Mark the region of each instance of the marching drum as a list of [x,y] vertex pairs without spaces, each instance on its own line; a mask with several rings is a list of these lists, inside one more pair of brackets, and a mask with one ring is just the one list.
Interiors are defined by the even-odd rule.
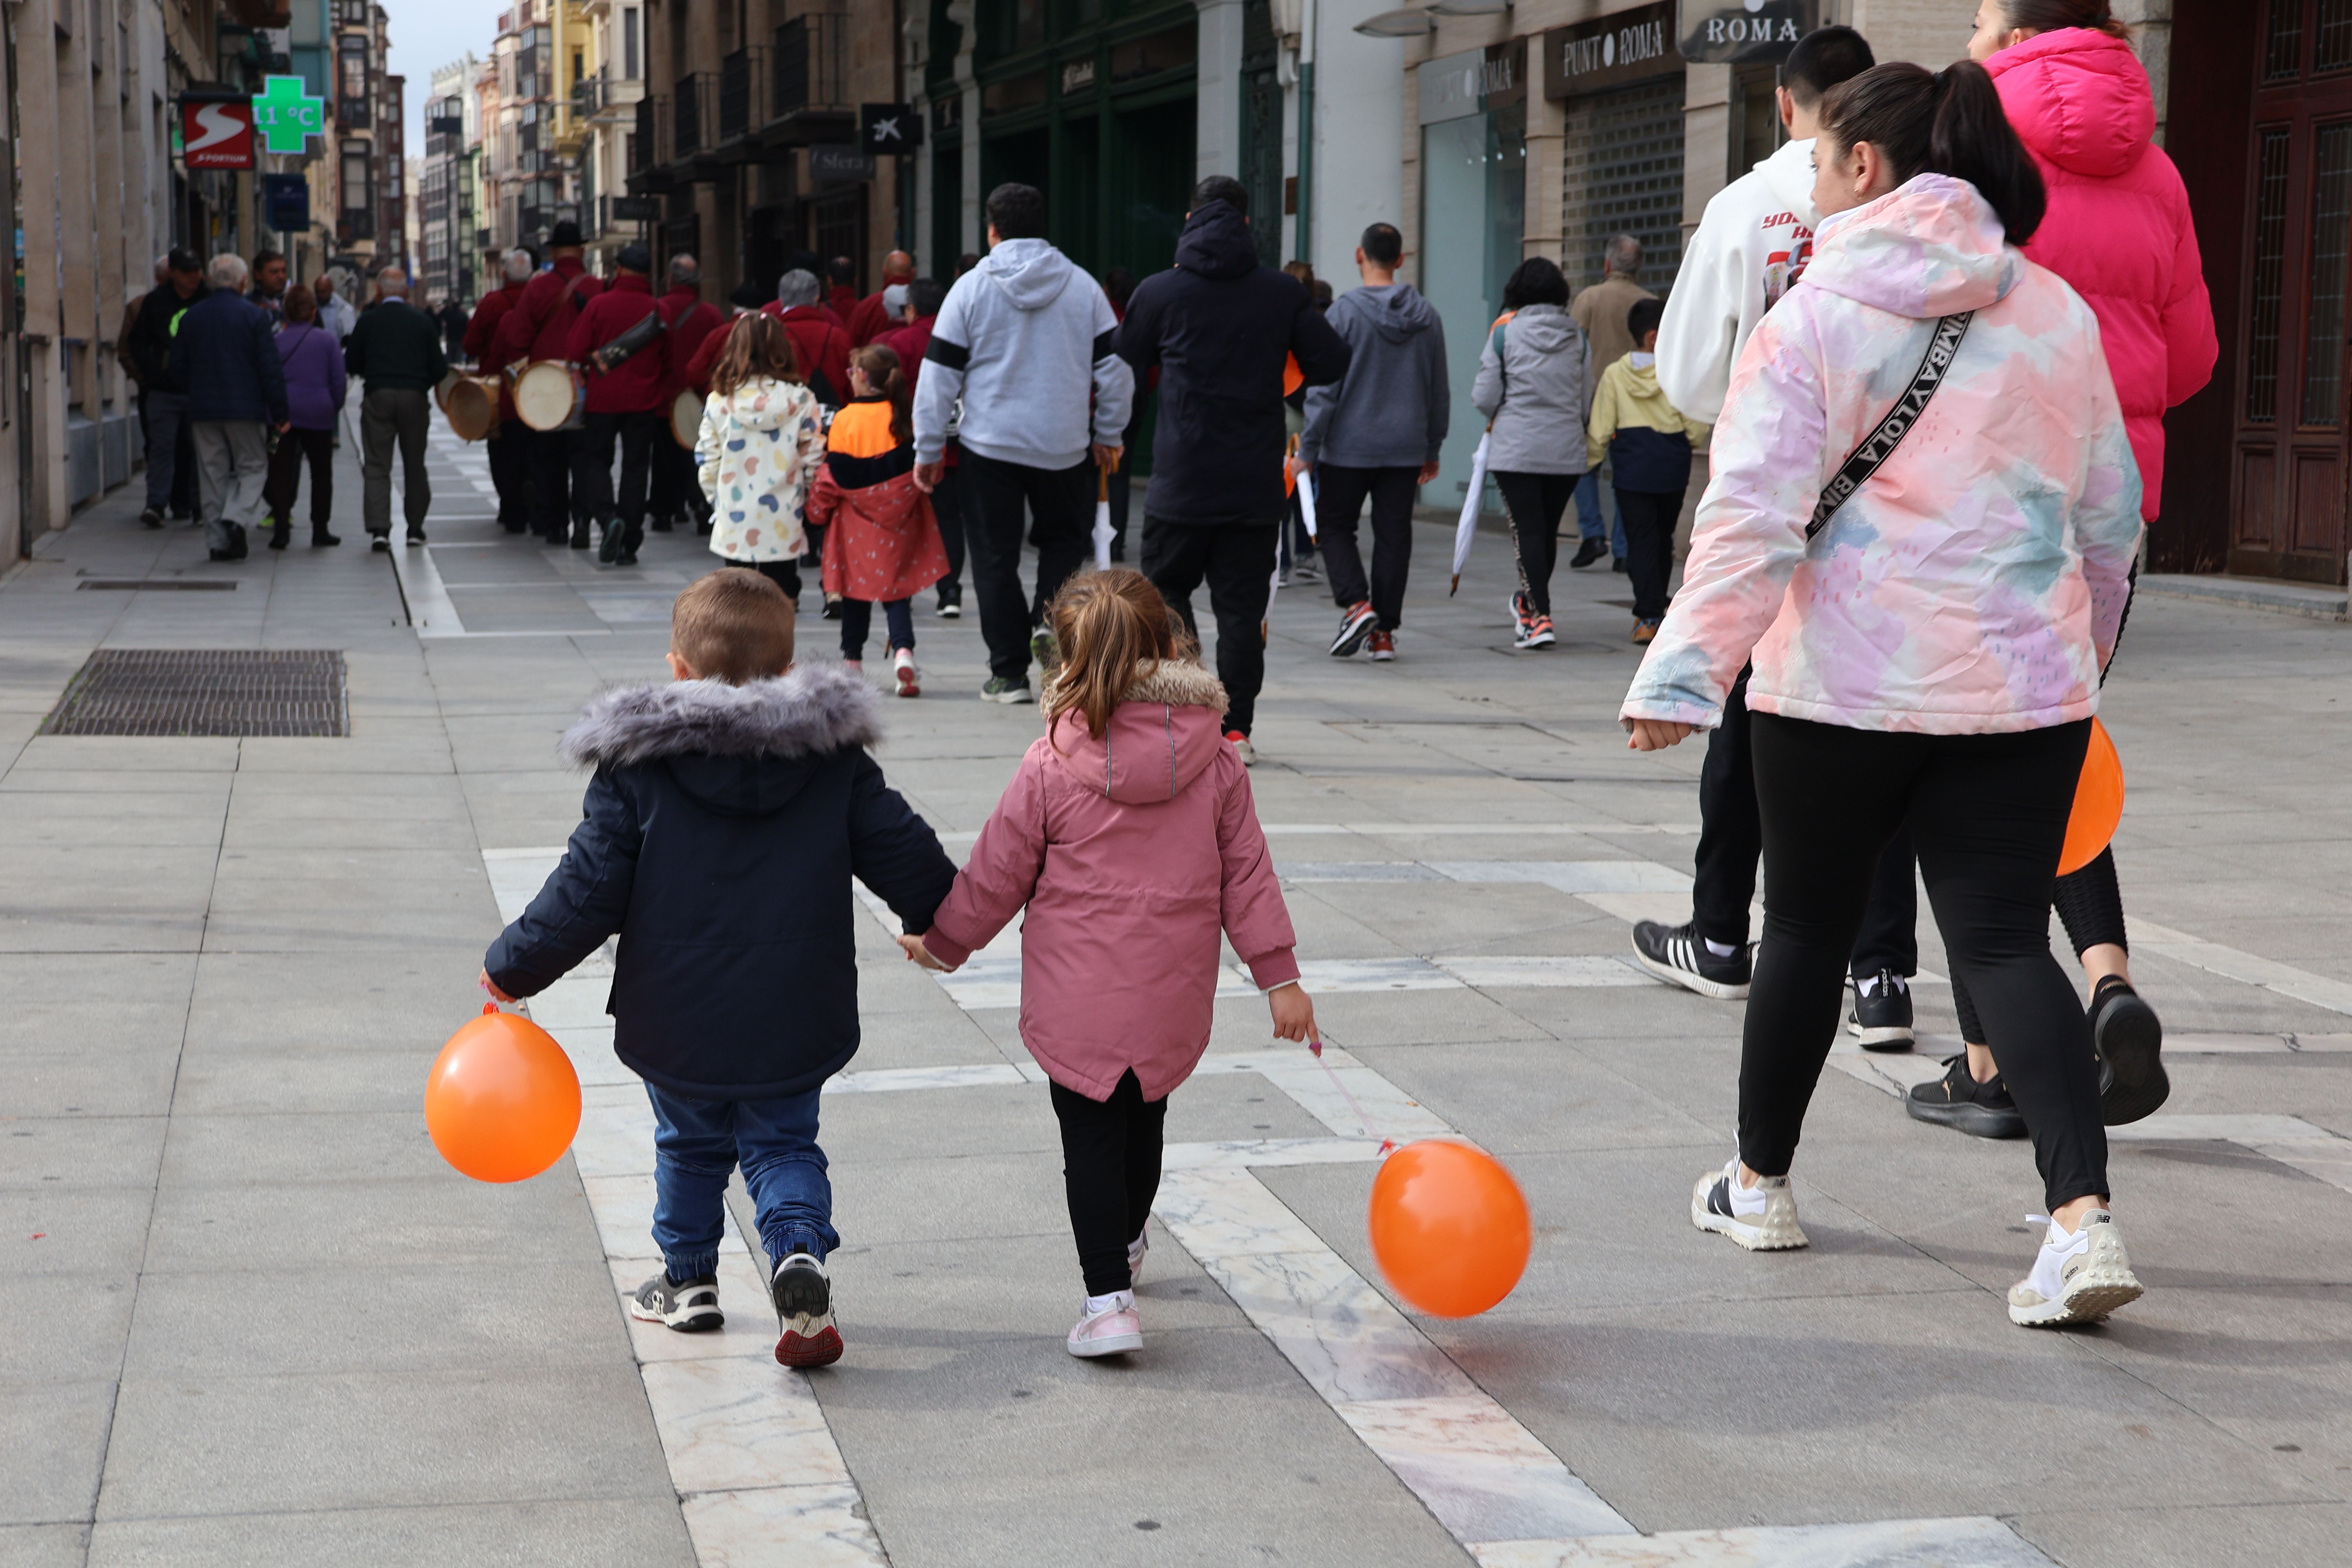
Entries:
[[530,428],[541,432],[579,428],[583,424],[587,378],[577,369],[564,361],[541,361],[527,366],[514,382],[513,397],[518,417]]
[[678,446],[689,451],[693,451],[698,443],[704,400],[691,389],[680,390],[674,399],[670,413],[671,432]]
[[482,440],[493,434],[500,421],[501,384],[499,377],[461,376],[447,386],[441,405],[452,432],[467,442]]

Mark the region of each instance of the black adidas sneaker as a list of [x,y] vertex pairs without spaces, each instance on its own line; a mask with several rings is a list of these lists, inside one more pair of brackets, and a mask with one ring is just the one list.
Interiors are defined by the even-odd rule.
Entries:
[[1752,974],[1752,946],[1744,943],[1729,956],[1715,957],[1689,922],[1670,928],[1654,921],[1640,921],[1633,927],[1633,944],[1642,966],[1660,978],[1696,993],[1719,999],[1744,1000],[1748,995]]

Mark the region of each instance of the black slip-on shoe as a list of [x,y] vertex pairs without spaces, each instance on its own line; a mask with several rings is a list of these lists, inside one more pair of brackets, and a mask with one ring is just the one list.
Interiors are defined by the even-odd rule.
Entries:
[[1965,1051],[1946,1060],[1947,1073],[1940,1079],[1914,1086],[1905,1101],[1907,1113],[1915,1120],[1950,1127],[1977,1137],[1994,1140],[2021,1137],[2027,1132],[2024,1121],[2000,1076],[1979,1084],[1969,1074]]

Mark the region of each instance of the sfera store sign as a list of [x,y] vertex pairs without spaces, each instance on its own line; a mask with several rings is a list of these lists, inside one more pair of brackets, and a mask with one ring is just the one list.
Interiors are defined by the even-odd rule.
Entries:
[[1797,42],[1816,26],[1817,0],[1744,0],[1741,5],[1712,5],[1704,0],[1679,0],[1677,30],[1682,56],[1692,63],[1775,62],[1785,59]]
[[1550,30],[1543,35],[1546,99],[1559,100],[1621,87],[1682,71],[1686,61],[1676,47],[1675,5],[1669,3],[1658,3],[1616,13],[1591,22]]

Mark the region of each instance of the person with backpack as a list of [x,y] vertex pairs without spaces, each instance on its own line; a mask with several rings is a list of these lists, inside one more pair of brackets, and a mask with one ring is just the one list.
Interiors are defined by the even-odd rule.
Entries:
[[1964,60],[1937,74],[1908,63],[1875,66],[1826,96],[1815,153],[1820,227],[1805,283],[1769,313],[1744,350],[1712,441],[1714,473],[1698,517],[1685,579],[1620,710],[1635,751],[1657,750],[1718,723],[1740,669],[1754,661],[1748,694],[1769,903],[1744,1027],[1736,1154],[1693,1187],[1691,1222],[1754,1251],[1805,1247],[1789,1177],[1808,1103],[1836,1031],[1844,973],[1880,853],[1907,822],[1955,974],[1970,989],[2033,1143],[2050,1226],[2030,1271],[2007,1295],[2011,1321],[2033,1327],[2095,1321],[2142,1294],[2115,1219],[2091,1032],[2079,998],[2048,948],[2048,900],[2142,532],[2139,479],[2093,311],[2062,279],[2022,256],[2046,209],[2043,186],[1982,67]]
[[1516,648],[1539,648],[1556,645],[1549,586],[1557,563],[1559,524],[1587,467],[1584,436],[1591,374],[1584,332],[1568,312],[1569,291],[1565,277],[1553,260],[1539,256],[1524,260],[1506,282],[1503,298],[1506,317],[1489,332],[1473,389],[1473,403],[1488,419],[1489,470],[1506,504],[1512,531],[1519,585],[1510,599]]

